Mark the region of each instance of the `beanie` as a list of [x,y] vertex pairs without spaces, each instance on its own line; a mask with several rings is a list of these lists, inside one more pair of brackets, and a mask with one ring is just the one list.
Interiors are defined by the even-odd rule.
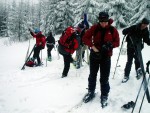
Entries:
[[109,16],[107,12],[100,12],[99,15],[99,21],[102,22],[108,22],[109,18]]
[[37,33],[41,32],[40,31],[40,29],[36,28],[34,32]]
[[147,24],[148,25],[149,24],[149,20],[145,18],[144,17],[141,23],[143,24]]

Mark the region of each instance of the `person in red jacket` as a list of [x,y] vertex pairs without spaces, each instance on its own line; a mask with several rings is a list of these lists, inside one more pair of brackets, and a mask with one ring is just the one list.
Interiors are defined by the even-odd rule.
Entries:
[[70,67],[70,63],[73,63],[74,61],[72,57],[72,55],[79,46],[79,44],[77,38],[76,30],[71,26],[70,26],[66,28],[64,32],[63,30],[62,36],[61,36],[59,41],[58,42],[59,44],[58,49],[59,53],[63,56],[64,62],[64,68],[62,74],[62,78],[67,77]]
[[46,42],[46,38],[39,29],[35,29],[34,33],[33,31],[32,33],[31,29],[29,29],[31,35],[35,38],[36,38],[36,48],[35,46],[33,57],[31,58],[33,62],[36,58],[37,60],[37,66],[40,66],[42,64],[39,56],[40,52],[40,50],[44,49],[45,47]]
[[93,99],[94,95],[95,97],[95,93],[97,74],[100,67],[100,86],[101,94],[100,99],[101,97],[101,103],[102,107],[105,107],[107,104],[108,95],[110,90],[109,79],[111,63],[111,59],[112,53],[113,48],[115,48],[119,46],[120,42],[119,34],[116,28],[112,26],[111,25],[113,21],[112,19],[109,19],[109,16],[107,12],[100,12],[99,15],[98,20],[99,18],[99,23],[94,25],[89,29],[88,29],[83,37],[83,40],[84,44],[85,44],[91,48],[90,53],[90,73],[88,79],[88,92],[83,99],[84,102],[86,103]]

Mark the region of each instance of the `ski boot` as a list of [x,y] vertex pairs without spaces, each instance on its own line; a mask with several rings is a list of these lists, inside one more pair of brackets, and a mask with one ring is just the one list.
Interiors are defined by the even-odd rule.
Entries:
[[35,58],[33,57],[28,60],[35,62]]
[[131,102],[127,102],[129,103],[123,105],[121,108],[128,109],[132,108],[136,105],[135,104],[132,100]]
[[106,96],[101,96],[101,106],[102,108],[106,107],[108,103],[107,102],[108,97]]
[[67,77],[68,76],[64,74],[63,73],[61,78]]
[[124,76],[123,81],[122,79],[122,83],[126,83],[129,79],[129,77],[128,76]]
[[80,68],[80,64],[77,64],[76,67],[76,69],[79,69]]
[[95,97],[95,93],[93,91],[90,91],[84,96],[83,101],[84,103],[88,103],[90,101]]
[[37,64],[36,62],[36,68],[38,66],[42,66],[44,64],[42,62],[38,62]]
[[52,59],[50,55],[47,59],[48,61],[52,61]]
[[142,75],[143,77],[143,73],[141,68],[138,68],[136,72],[137,74],[136,78],[137,78],[138,81],[141,77]]

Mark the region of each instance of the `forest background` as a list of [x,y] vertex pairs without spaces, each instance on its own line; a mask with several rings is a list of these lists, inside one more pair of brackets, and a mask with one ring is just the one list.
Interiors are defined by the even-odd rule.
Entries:
[[98,22],[98,15],[100,11],[106,11],[108,12],[110,16],[114,21],[113,25],[119,29],[122,28],[126,27],[130,25],[135,24],[139,22],[145,17],[150,18],[150,0],[1,0],[0,3],[0,37],[10,38],[8,39],[12,42],[20,41],[19,42],[25,41],[31,38],[28,29],[29,28],[33,29],[38,28],[43,32],[43,34],[47,36],[48,32],[52,31],[53,35],[55,35],[59,34],[68,26],[73,25],[71,26],[76,26],[82,19],[82,15],[87,12],[89,24],[92,25]]

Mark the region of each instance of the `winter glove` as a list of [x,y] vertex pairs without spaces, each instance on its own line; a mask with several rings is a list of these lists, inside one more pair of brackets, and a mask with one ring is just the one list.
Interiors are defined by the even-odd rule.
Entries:
[[31,32],[33,31],[29,28],[27,29]]
[[110,42],[108,42],[102,46],[102,50],[104,51],[108,51],[112,49],[113,47],[112,43]]

